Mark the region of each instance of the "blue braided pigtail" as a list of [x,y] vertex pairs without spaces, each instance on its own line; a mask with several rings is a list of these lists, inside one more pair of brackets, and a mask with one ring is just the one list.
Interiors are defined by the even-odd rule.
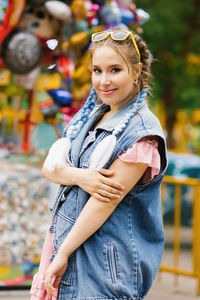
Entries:
[[61,138],[56,141],[51,147],[47,156],[44,163],[44,167],[48,170],[51,171],[57,168],[61,168],[67,165],[70,165],[71,163],[69,156],[69,155],[71,148],[71,141],[76,138],[78,134],[81,130],[88,119],[90,114],[93,110],[95,106],[96,92],[94,88],[91,89],[91,90],[88,98],[81,110],[78,113],[74,120],[70,125],[67,130],[66,137]]
[[135,114],[144,100],[147,94],[147,90],[145,87],[138,96],[138,98],[134,104],[125,115],[121,122],[119,124],[112,133],[113,134],[109,135],[102,140],[97,146],[94,150],[91,156],[90,163],[90,168],[99,168],[97,169],[103,168],[110,158],[115,148],[117,141],[117,135],[118,135],[123,132],[127,125],[129,121]]
[[94,88],[92,88],[89,96],[82,109],[79,111],[78,116],[75,120],[70,126],[67,131],[66,137],[72,140],[77,136],[83,126],[87,121],[89,116],[95,105],[95,102],[96,92]]

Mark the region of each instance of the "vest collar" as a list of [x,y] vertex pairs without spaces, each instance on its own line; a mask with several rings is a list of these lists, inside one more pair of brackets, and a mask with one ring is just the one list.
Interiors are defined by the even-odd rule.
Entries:
[[[72,140],[71,155],[71,161],[73,166],[77,167],[78,165],[78,160],[83,142],[87,135],[89,130],[93,127],[94,122],[98,122],[98,120],[102,117],[105,112],[109,110],[109,105],[103,104],[102,104],[93,111],[85,125],[80,132],[76,138],[76,139]],[[112,132],[116,127],[122,119],[122,118],[132,105],[136,102],[137,98],[137,96],[131,100],[120,108],[120,110],[115,113],[107,120],[98,126],[97,126],[95,130],[101,129]],[[145,101],[144,101],[137,106],[137,112],[145,103]]]
[[[136,95],[135,97],[124,105],[115,113],[109,118],[107,120],[96,127],[96,130],[101,129],[106,130],[112,132],[121,121],[124,116],[128,111],[136,102],[137,98],[137,97]],[[109,110],[109,105],[102,104],[99,108],[98,111],[101,111],[105,112]],[[146,104],[144,100],[143,102],[139,103],[139,105],[137,105],[137,111]]]

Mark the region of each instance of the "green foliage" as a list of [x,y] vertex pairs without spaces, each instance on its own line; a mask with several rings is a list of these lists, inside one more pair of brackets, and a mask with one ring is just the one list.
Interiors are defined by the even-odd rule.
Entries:
[[[155,83],[153,87],[153,95],[152,100],[163,98],[167,113],[173,115],[178,108],[190,109],[199,108],[199,102],[200,90],[199,86],[200,80],[200,22],[200,0],[186,0],[182,1],[176,0],[135,0],[137,8],[142,8],[150,14],[150,20],[143,25],[144,32],[142,36],[146,42],[154,58],[154,62],[152,65],[152,69]],[[195,63],[187,60],[189,54],[195,54],[197,59]]]

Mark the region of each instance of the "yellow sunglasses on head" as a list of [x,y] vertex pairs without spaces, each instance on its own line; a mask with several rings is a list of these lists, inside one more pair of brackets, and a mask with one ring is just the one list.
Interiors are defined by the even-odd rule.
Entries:
[[109,32],[105,31],[99,32],[92,34],[91,41],[94,42],[99,42],[106,39],[110,36],[113,40],[118,41],[123,41],[129,37],[130,36],[134,46],[139,58],[139,62],[141,58],[139,50],[135,40],[132,32],[131,31],[121,30],[116,30],[118,31]]

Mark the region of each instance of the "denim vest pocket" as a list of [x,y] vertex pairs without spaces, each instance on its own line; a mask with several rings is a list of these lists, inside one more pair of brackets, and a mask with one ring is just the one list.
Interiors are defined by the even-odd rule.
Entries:
[[61,204],[57,211],[55,218],[54,228],[54,243],[57,248],[59,248],[62,243],[69,232],[73,226],[75,222],[77,217],[78,203],[78,189],[75,185],[66,196],[65,201],[61,202]]
[[[66,196],[65,201],[61,202],[61,206],[59,207],[55,217],[54,230],[53,239],[54,249],[54,253],[56,254],[60,246],[69,232],[73,226],[76,220],[77,216],[77,208],[78,202],[77,204],[78,189],[75,185]],[[75,259],[75,253],[72,253],[69,257],[68,261],[68,265],[66,270],[62,278],[61,283],[67,285],[71,285],[73,284],[73,280],[75,277],[75,270],[76,266]]]
[[113,285],[117,285],[119,282],[120,277],[119,262],[118,252],[115,243],[106,243],[108,244],[104,244],[105,263],[107,273],[108,273],[109,282]]
[[73,224],[74,224],[77,217],[77,212],[78,198],[77,200],[78,194],[78,188],[77,186],[73,186],[70,191],[66,194],[66,197],[63,193],[62,201],[61,205],[58,209],[58,214],[64,219],[69,222]]

